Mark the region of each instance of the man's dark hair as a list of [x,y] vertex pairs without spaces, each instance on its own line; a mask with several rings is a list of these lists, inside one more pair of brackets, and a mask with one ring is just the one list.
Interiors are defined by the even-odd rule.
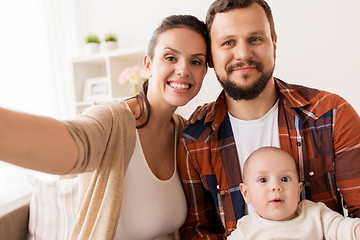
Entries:
[[239,9],[248,7],[255,3],[258,4],[264,9],[265,13],[270,25],[271,35],[272,39],[274,40],[276,36],[275,27],[274,23],[271,9],[267,2],[263,0],[215,0],[209,8],[206,17],[206,24],[208,32],[208,36],[210,40],[211,25],[212,26],[215,15],[218,13],[226,12],[235,9]]

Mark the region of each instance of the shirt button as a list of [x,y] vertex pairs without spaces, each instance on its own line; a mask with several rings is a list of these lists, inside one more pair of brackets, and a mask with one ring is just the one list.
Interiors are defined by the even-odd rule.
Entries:
[[315,173],[312,171],[310,173],[309,171],[309,176],[314,176]]
[[301,146],[301,142],[297,142],[297,146]]

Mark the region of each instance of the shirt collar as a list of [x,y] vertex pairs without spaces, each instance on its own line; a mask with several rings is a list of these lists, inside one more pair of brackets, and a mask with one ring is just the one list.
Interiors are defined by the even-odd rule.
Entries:
[[310,104],[310,102],[304,98],[304,93],[301,91],[307,89],[302,86],[298,85],[292,85],[288,84],[281,80],[275,78],[275,84],[278,90],[280,100],[282,101],[291,108],[300,108],[304,107],[309,104]]
[[[286,83],[279,79],[274,78],[276,87],[279,93],[279,99],[291,108],[300,108],[305,106],[311,103],[303,97],[298,90],[304,89],[304,87],[299,85],[291,85]],[[204,125],[208,125],[211,124],[213,131],[217,131],[220,125],[223,121],[227,113],[226,96],[223,89],[215,103],[205,117]]]

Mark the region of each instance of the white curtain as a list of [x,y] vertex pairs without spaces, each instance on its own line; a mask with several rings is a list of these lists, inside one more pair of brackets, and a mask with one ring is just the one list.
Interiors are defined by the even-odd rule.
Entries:
[[[69,71],[66,33],[69,22],[64,20],[63,10],[65,5],[69,8],[69,0],[0,0],[0,106],[34,114],[50,116],[59,119],[67,118],[73,114],[73,95]],[[31,191],[26,179],[27,170],[11,166],[0,161],[0,205]]]

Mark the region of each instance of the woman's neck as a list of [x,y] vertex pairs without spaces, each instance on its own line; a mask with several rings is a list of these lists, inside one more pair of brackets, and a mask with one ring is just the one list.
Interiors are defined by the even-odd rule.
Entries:
[[[160,103],[153,103],[149,101],[150,108],[151,108],[149,120],[145,127],[151,129],[161,132],[168,129],[169,127],[173,127],[172,117],[177,107],[170,107]],[[135,117],[139,119],[136,120],[136,125],[140,125],[145,122],[148,116],[147,112],[148,110],[146,107],[145,103],[142,103],[142,99],[133,98],[126,101]],[[141,110],[143,112],[141,115]]]

